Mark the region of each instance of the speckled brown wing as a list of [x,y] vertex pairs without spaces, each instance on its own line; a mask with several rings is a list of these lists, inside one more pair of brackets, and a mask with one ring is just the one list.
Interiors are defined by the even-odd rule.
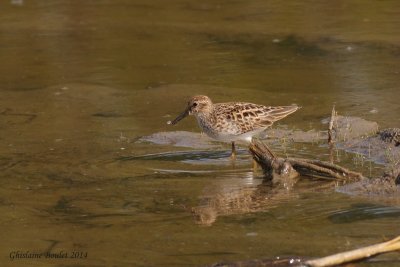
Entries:
[[243,103],[240,102],[236,103],[222,103],[214,105],[216,117],[223,120],[224,127],[227,129],[231,129],[237,133],[235,134],[242,134],[247,132],[266,128],[272,125],[275,121],[279,120],[296,111],[299,107],[295,106],[289,106],[267,107],[266,106],[249,103]]

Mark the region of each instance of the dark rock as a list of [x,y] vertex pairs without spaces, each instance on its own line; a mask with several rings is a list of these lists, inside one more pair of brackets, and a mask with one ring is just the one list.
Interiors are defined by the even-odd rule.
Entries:
[[399,146],[400,144],[400,128],[387,128],[389,129],[385,129],[378,132],[378,134],[382,140],[389,143],[393,143],[395,146]]

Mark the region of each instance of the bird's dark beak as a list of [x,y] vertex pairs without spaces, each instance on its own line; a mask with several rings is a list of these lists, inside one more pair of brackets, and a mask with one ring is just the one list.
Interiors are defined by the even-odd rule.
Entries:
[[167,124],[174,125],[178,123],[179,121],[183,119],[190,114],[190,107],[188,107],[188,109],[187,107],[185,111],[184,111],[177,117],[172,121],[168,121]]

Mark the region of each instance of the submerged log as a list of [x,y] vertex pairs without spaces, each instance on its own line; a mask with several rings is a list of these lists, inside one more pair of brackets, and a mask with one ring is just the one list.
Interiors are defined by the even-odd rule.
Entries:
[[319,178],[330,179],[347,182],[350,181],[358,181],[366,178],[360,173],[352,171],[338,165],[332,163],[314,160],[299,158],[283,158],[275,156],[271,150],[262,142],[258,140],[254,140],[250,145],[249,149],[254,159],[262,168],[266,177],[267,178],[272,179],[277,175],[283,177],[288,177],[293,178],[299,176],[299,175]]

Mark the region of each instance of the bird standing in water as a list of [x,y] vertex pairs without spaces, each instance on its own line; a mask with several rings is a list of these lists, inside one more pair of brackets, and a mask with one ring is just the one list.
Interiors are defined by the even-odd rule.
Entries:
[[187,104],[186,109],[176,118],[172,121],[166,123],[174,125],[184,118],[188,115],[194,115],[196,118],[201,129],[210,137],[219,141],[228,142],[232,142],[232,160],[236,157],[235,141],[244,141],[251,142],[252,138],[258,135],[268,128],[276,121],[280,120],[299,109],[297,105],[287,106],[279,106],[271,107],[250,103],[237,102],[219,103],[213,104],[209,97],[203,95],[199,95],[191,98]]

